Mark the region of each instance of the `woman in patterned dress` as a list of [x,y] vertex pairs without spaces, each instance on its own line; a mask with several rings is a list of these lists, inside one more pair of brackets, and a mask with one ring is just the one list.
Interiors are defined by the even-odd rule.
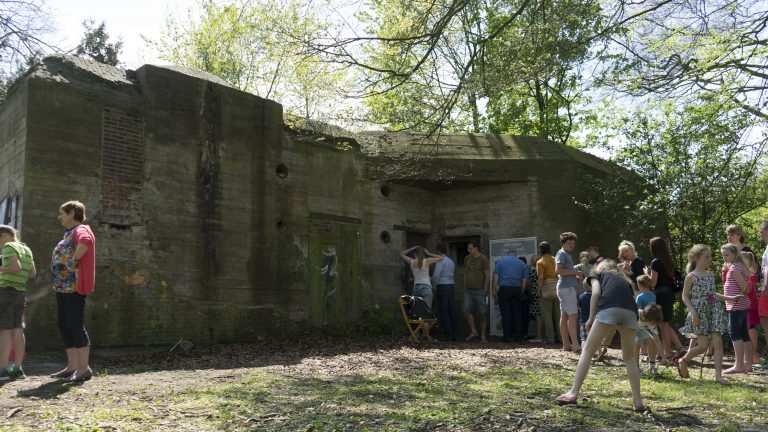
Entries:
[[540,311],[538,291],[538,274],[535,265],[529,265],[529,285],[528,292],[529,302],[528,306],[529,320],[536,320],[536,338],[531,341],[533,342],[545,342],[544,337],[543,322],[540,317]]
[[726,300],[734,301],[742,296],[725,296],[716,292],[714,278],[711,272],[707,270],[712,261],[711,251],[706,245],[698,244],[691,248],[688,254],[688,274],[685,278],[682,299],[688,308],[689,312],[684,326],[680,328],[680,332],[690,338],[696,338],[697,345],[691,349],[681,358],[676,361],[678,372],[682,378],[690,378],[687,367],[689,361],[705,351],[711,338],[714,349],[715,371],[715,381],[723,384],[722,373],[723,347],[722,334],[727,330],[727,317],[722,302]]

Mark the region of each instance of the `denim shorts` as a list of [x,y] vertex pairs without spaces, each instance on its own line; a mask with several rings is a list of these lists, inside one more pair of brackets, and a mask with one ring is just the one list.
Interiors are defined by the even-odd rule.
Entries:
[[465,288],[463,298],[463,311],[464,315],[468,315],[472,314],[474,318],[483,320],[487,317],[486,291],[481,288]]
[[635,337],[635,341],[641,343],[649,339],[653,338],[653,335],[646,329],[641,329],[643,328],[636,330]]
[[748,310],[745,309],[741,310],[734,310],[728,311],[728,329],[730,337],[732,341],[739,341],[748,342],[750,341],[747,328],[747,314]]
[[619,307],[609,307],[611,308],[604,309],[597,312],[595,320],[604,324],[611,325],[617,325],[623,328],[628,328],[638,330],[640,329],[637,323],[638,316],[636,312]]
[[578,314],[578,301],[575,287],[566,287],[564,288],[557,288],[557,295],[559,300],[561,313],[565,313],[569,315]]

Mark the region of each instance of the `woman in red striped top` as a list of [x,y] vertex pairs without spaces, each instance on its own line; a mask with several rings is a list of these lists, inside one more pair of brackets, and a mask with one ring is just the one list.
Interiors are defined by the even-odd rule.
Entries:
[[750,304],[750,299],[746,296],[748,287],[748,281],[747,266],[735,245],[729,243],[721,246],[721,252],[724,260],[727,265],[727,271],[724,278],[724,295],[729,296],[742,296],[736,301],[725,301],[729,322],[729,334],[733,343],[735,355],[735,365],[722,373],[726,374],[734,374],[752,372],[752,360],[750,355],[745,359],[745,353],[751,353],[752,349],[747,327],[747,314]]

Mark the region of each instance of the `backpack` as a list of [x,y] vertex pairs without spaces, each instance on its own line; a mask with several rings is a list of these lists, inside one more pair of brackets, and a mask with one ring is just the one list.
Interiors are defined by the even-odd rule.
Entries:
[[404,296],[408,298],[408,304],[406,308],[406,312],[410,320],[411,319],[433,319],[434,315],[424,299],[424,298],[416,296]]
[[675,269],[673,274],[673,278],[672,291],[676,293],[684,291],[683,290],[684,282],[684,278],[683,278],[681,273],[676,269]]

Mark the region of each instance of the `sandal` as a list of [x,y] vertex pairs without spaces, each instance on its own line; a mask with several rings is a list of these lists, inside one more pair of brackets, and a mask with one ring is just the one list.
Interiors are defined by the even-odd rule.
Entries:
[[466,339],[466,341],[470,341],[478,337],[478,334],[476,333],[471,333]]
[[684,358],[680,358],[674,361],[677,368],[679,374],[682,378],[686,379],[690,378],[690,376],[687,368],[688,362],[683,359]]
[[644,413],[650,411],[650,409],[644,405],[641,405],[637,407],[633,407],[633,412],[638,413]]
[[746,372],[743,370],[738,370],[734,367],[732,367],[727,369],[722,372],[724,374],[743,374]]
[[75,374],[76,370],[72,369],[74,370],[69,371],[65,369],[50,375],[51,378],[62,379],[67,379],[71,377]]
[[560,405],[576,405],[577,403],[577,397],[574,396],[570,396],[566,394],[562,394],[564,395],[561,395],[556,398],[556,402]]
[[607,353],[607,347],[603,346],[600,353],[596,359],[596,361],[603,361]]
[[675,360],[682,358],[687,354],[687,350],[681,349],[682,350],[678,350],[673,358]]

